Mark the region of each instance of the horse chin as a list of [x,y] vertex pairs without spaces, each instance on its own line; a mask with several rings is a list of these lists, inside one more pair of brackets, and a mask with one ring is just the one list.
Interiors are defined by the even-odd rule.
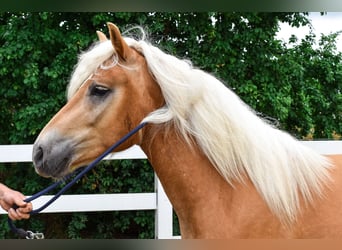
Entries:
[[55,173],[51,175],[50,174],[50,178],[52,178],[56,180],[60,180],[63,179],[70,174],[78,170],[78,169],[83,167],[87,165],[85,164],[79,164],[71,162],[70,162],[62,169],[64,170]]
[[64,178],[70,173],[72,172],[70,169],[70,165],[68,162],[64,167],[60,168],[50,169],[45,169],[35,168],[36,173],[41,176],[45,178],[51,178],[55,180],[60,180]]

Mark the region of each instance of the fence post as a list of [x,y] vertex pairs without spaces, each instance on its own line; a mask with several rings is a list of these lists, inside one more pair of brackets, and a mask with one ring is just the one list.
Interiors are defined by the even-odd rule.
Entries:
[[157,202],[157,207],[155,213],[155,238],[158,239],[169,239],[173,238],[173,209],[171,204],[158,178],[155,173],[155,190],[157,198],[156,200]]

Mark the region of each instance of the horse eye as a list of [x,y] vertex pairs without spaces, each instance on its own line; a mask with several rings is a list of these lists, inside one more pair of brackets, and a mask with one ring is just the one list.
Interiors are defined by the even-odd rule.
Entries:
[[90,95],[92,96],[96,96],[101,97],[106,95],[110,90],[109,88],[99,85],[95,85],[90,88]]

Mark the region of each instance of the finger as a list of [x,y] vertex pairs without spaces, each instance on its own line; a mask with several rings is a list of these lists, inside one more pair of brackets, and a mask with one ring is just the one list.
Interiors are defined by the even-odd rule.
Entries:
[[27,219],[31,216],[30,215],[29,213],[23,213],[18,209],[17,208],[16,213],[20,220],[21,219]]
[[29,202],[25,207],[21,207],[16,210],[19,211],[21,213],[30,213],[28,212],[32,211],[32,206]]
[[25,197],[21,195],[17,195],[19,196],[15,196],[14,201],[14,202],[17,206],[22,207],[26,205],[27,203],[24,201]]
[[19,215],[17,213],[13,208],[10,208],[8,211],[8,216],[13,220],[19,220],[21,219]]

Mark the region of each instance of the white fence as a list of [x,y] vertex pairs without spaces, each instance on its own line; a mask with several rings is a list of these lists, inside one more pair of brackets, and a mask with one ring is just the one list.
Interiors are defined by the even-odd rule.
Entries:
[[[157,177],[155,177],[155,193],[103,194],[64,195],[63,195],[47,208],[41,212],[46,213],[77,212],[106,211],[148,210],[155,210],[155,237],[159,239],[168,239],[179,238],[179,236],[173,236],[172,207]],[[32,145],[0,145],[0,162],[31,162]],[[342,154],[342,141],[303,141],[303,143],[322,154]],[[105,158],[106,160],[125,159],[146,159],[146,156],[138,146],[135,146],[125,151],[111,155]],[[48,200],[52,196],[46,195],[33,202],[34,208],[38,208]],[[0,215],[6,212],[0,208]]]

